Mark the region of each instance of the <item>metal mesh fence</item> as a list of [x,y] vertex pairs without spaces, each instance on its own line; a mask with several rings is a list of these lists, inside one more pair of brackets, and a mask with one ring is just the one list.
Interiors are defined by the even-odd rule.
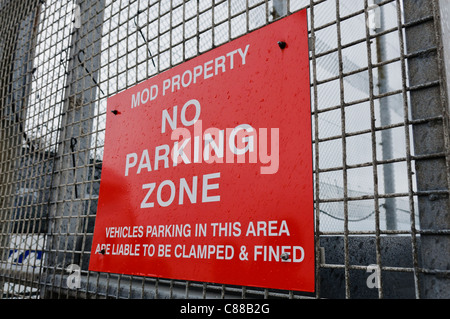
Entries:
[[[0,289],[3,298],[191,298],[242,297],[301,298],[305,297],[361,298],[449,297],[449,182],[449,120],[438,1],[383,0],[204,0],[68,1],[1,0],[0,5],[0,186]],[[189,59],[305,8],[308,14],[310,45],[311,108],[313,131],[316,237],[316,291],[313,295],[295,292],[92,272],[88,269],[102,166],[107,98]],[[67,282],[74,273],[80,281],[76,289],[70,288]],[[370,269],[378,275],[373,286],[369,282]]]

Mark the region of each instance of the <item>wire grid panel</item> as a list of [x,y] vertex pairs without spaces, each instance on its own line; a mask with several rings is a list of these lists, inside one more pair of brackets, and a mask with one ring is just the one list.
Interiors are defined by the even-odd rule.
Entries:
[[[407,53],[405,30],[410,25],[417,26],[435,20],[435,11],[429,11],[412,21],[405,21],[403,1],[333,0],[218,0],[56,1],[4,1],[0,2],[0,29],[5,36],[0,39],[1,142],[0,147],[1,186],[0,227],[0,288],[3,298],[155,298],[272,297],[291,298],[312,297],[361,297],[354,290],[365,291],[362,296],[377,297],[421,296],[418,238],[420,234],[418,188],[416,184],[413,125],[433,116],[425,113],[419,120],[411,115],[411,92],[406,61],[414,55]],[[88,267],[102,166],[107,98],[172,67],[303,8],[308,10],[310,37],[311,77],[315,195],[317,276],[316,293],[311,296],[294,292],[89,272]],[[369,265],[382,270],[375,288],[367,283]],[[399,262],[391,255],[394,246],[406,254]],[[394,281],[409,288],[395,291],[389,284]],[[420,157],[424,159],[449,156],[437,152]],[[435,44],[428,52],[438,50]]]

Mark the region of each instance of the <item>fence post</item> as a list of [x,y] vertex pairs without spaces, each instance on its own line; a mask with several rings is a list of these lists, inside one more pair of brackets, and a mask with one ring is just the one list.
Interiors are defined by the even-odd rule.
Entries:
[[[396,202],[396,198],[390,197],[385,198],[384,206],[386,213],[386,229],[391,230],[397,229]],[[381,131],[382,154],[383,160],[389,160],[393,158],[393,139],[391,130],[385,130],[387,129]],[[394,168],[392,164],[385,164],[383,167],[383,177],[385,194],[391,194],[395,193],[395,181]],[[391,124],[391,112],[392,106],[388,98],[379,98],[380,110],[380,124],[382,127]],[[377,85],[379,94],[383,94],[389,91],[387,80],[388,75],[386,65],[378,66],[378,81]],[[377,62],[380,63],[387,60],[386,49],[386,39],[383,37],[376,37],[376,48]],[[374,2],[377,7],[373,9],[374,13],[380,15],[374,20],[379,23],[380,30],[385,30],[384,11],[384,7],[378,7],[382,0],[375,0]]]
[[[89,198],[85,198],[87,182],[91,167],[91,139],[95,114],[95,107],[98,103],[98,95],[99,91],[98,76],[100,65],[101,41],[105,1],[79,0],[75,7],[74,14],[79,21],[75,21],[70,47],[67,57],[69,57],[61,123],[57,154],[54,165],[53,186],[51,190],[51,201],[47,247],[48,253],[45,266],[47,270],[45,281],[53,281],[57,274],[64,274],[65,267],[72,263],[79,266],[87,265],[88,259],[82,257],[86,237],[88,217],[85,211]],[[41,294],[46,296],[50,294],[43,289]],[[65,283],[60,284],[65,288]]]
[[[31,208],[20,207],[21,195],[19,191],[21,187],[21,178],[28,173],[26,168],[22,168],[24,162],[28,160],[33,152],[30,137],[25,133],[24,126],[26,117],[28,96],[30,90],[32,73],[36,34],[36,24],[39,18],[38,2],[21,1],[5,2],[1,3],[0,22],[0,32],[1,36],[0,43],[0,261],[3,265],[0,269],[0,293],[4,288],[4,281],[7,276],[14,278],[21,276],[19,272],[8,272],[5,262],[12,244],[12,235],[20,233],[34,233],[39,230],[33,222],[40,218],[39,212]],[[4,296],[8,294],[7,290],[3,292]]]
[[450,298],[450,292],[448,288],[450,284],[449,274],[450,264],[450,236],[448,232],[450,228],[449,175],[449,121],[444,62],[442,55],[442,42],[438,0],[425,1],[403,0],[403,6],[405,23],[406,46],[408,58],[409,88],[410,94],[412,131],[414,139],[415,163],[420,224],[420,232],[421,253],[418,261],[422,270],[419,278],[421,282],[419,297],[424,298]]

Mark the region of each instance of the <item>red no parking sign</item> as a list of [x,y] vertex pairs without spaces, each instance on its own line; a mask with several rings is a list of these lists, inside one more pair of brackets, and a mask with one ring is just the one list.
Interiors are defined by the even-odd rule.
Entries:
[[314,231],[309,65],[306,11],[301,11],[228,43],[156,76],[108,99],[108,106],[104,155],[97,215],[89,270],[229,284],[307,291],[314,291]]

